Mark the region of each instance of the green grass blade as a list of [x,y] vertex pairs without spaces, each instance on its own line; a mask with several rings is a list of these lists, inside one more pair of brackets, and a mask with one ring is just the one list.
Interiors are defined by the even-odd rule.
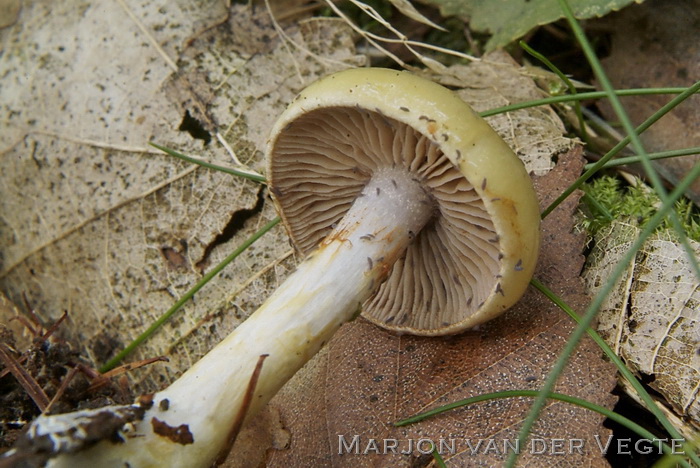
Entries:
[[444,460],[438,450],[437,447],[433,446],[433,448],[432,455],[438,468],[447,468]]
[[188,291],[167,311],[162,315],[126,347],[101,367],[98,370],[103,373],[113,368],[121,362],[124,358],[130,354],[143,342],[151,336],[165,323],[210,280],[220,272],[230,263],[235,259],[245,250],[271,229],[280,222],[280,218],[276,217],[261,228],[245,241],[221,262],[205,275]]
[[[533,49],[523,41],[518,41],[521,48],[544,64],[563,81],[572,95],[578,94],[577,90],[572,81],[560,70],[546,57]],[[574,101],[574,108],[581,131],[581,135],[584,141],[589,142],[588,137],[581,107],[580,101]]]
[[[427,411],[399,421],[394,423],[394,426],[399,427],[419,422],[431,417],[459,408],[485,401],[508,398],[527,397],[533,398],[538,396],[540,392],[536,390],[510,390],[479,395],[474,397],[465,399]],[[604,407],[580,398],[560,393],[553,392],[546,395],[547,399],[560,401],[578,406],[598,413],[616,422],[632,431],[644,439],[655,440],[659,438],[657,436],[632,420]],[[662,449],[665,454],[673,454],[673,449],[667,444],[662,444]],[[675,460],[683,466],[690,467],[688,463],[683,460],[679,459]]]
[[200,159],[191,157],[177,151],[152,142],[150,142],[149,145],[164,152],[169,155],[185,161],[218,171],[244,178],[257,182],[266,183],[266,179],[262,175],[213,164]]
[[[483,111],[479,113],[482,117],[489,117],[495,115],[519,110],[529,108],[560,103],[599,99],[607,97],[606,91],[592,91],[590,92],[580,92],[576,94],[568,94],[521,102],[512,104]],[[689,88],[667,87],[665,88],[639,88],[615,90],[614,93],[618,96],[632,96],[649,95],[672,94],[680,94],[686,92]]]
[[[647,156],[649,160],[656,160],[691,155],[700,154],[700,147],[692,147],[676,150],[672,150],[654,153],[648,153]],[[630,156],[628,157],[617,158],[609,161],[602,166],[602,169],[606,169],[614,167],[637,163],[641,162],[642,156]],[[584,166],[585,171],[591,169],[596,163],[589,163]]]
[[610,212],[603,204],[594,197],[590,196],[587,192],[583,192],[583,199],[585,202],[590,204],[593,209],[597,210],[599,214],[600,214],[605,218],[607,222],[612,222],[614,219],[613,215]]
[[[535,397],[539,395],[539,390],[508,390],[483,394],[461,400],[438,407],[395,422],[393,425],[399,427],[417,423],[434,416],[463,407],[486,401],[508,398],[525,397]],[[615,417],[625,419],[624,417],[615,413],[608,409],[603,407],[579,398],[559,393],[554,392],[548,394],[547,398],[566,402],[595,411],[607,417]],[[632,428],[635,423],[630,420],[626,427]]]

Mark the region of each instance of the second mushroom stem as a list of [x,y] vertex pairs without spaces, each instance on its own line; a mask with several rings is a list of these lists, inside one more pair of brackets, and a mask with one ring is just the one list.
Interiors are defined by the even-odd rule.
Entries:
[[[162,466],[208,466],[225,444],[229,429],[241,409],[249,380],[261,355],[267,355],[258,378],[254,396],[247,409],[248,417],[258,411],[331,337],[338,328],[357,314],[363,302],[374,293],[390,272],[394,262],[402,256],[408,245],[433,215],[434,203],[426,189],[405,170],[387,168],[377,170],[344,217],[334,229],[262,306],[233,332],[170,386],[154,395],[153,403],[137,431],[141,435],[116,448],[122,461],[131,461],[131,455],[139,456],[136,466],[150,465],[149,458]],[[192,436],[187,444],[173,442],[169,438],[154,434],[151,422],[155,419],[172,428],[186,428]],[[133,443],[143,449],[126,447]]]

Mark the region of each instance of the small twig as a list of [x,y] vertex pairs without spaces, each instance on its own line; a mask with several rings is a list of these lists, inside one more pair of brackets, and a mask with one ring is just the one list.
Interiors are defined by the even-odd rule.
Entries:
[[119,366],[104,373],[101,373],[97,370],[84,366],[80,370],[91,379],[91,383],[87,390],[87,392],[95,391],[109,383],[110,379],[127,373],[135,369],[157,362],[169,362],[168,358],[164,356],[158,356],[129,363]]
[[106,378],[111,378],[116,376],[130,371],[156,362],[169,362],[168,358],[164,356],[159,356],[155,357],[149,358],[143,360],[130,363],[122,365],[106,372],[100,375]]
[[40,331],[36,330],[28,319],[20,315],[17,315],[13,317],[8,320],[11,321],[15,320],[21,323],[30,333],[33,337],[37,337]]
[[65,311],[64,311],[60,318],[55,321],[41,337],[41,341],[43,342],[47,340],[53,334],[63,321],[67,318],[69,312]]
[[9,352],[7,345],[3,344],[0,347],[0,359],[35,403],[42,413],[43,413],[49,404],[49,399],[39,384]]
[[[27,356],[23,353],[16,361],[19,365],[23,365],[26,360],[27,360]],[[10,373],[10,368],[6,368],[1,371],[0,372],[0,379],[4,378],[4,377]]]
[[38,337],[41,333],[43,329],[41,321],[38,315],[33,308],[30,303],[25,292],[22,292],[22,298],[26,309],[31,321],[38,328],[34,328],[27,320],[20,316],[16,317],[31,333],[34,337]]
[[49,413],[54,404],[62,397],[66,390],[69,384],[73,379],[79,370],[79,365],[74,366],[62,380],[60,385],[56,393],[52,398],[46,407],[42,412],[45,413]]
[[[38,316],[30,305],[24,293],[23,294],[23,300],[30,316],[30,319],[17,315],[10,320],[17,320],[28,329],[34,338],[35,339],[39,338],[41,342],[45,342],[55,331],[60,324],[64,321],[67,316],[67,312],[64,312],[62,316],[45,332],[44,329]],[[21,355],[19,359],[15,359],[16,363],[21,366],[27,359],[26,352]],[[0,378],[2,378],[8,374],[11,370],[9,367],[0,372]],[[32,322],[36,327],[32,326]]]
[[254,396],[255,389],[262,369],[263,363],[268,354],[264,354],[259,356],[256,366],[249,381],[241,406],[228,435],[227,442],[220,452],[213,466],[219,466],[226,460],[233,446],[242,426],[249,407]]

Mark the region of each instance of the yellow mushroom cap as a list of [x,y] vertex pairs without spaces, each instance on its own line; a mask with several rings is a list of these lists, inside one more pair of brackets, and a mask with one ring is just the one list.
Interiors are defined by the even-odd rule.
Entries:
[[376,68],[361,68],[339,72],[315,82],[298,95],[274,125],[267,149],[269,183],[281,216],[295,245],[302,253],[310,253],[344,215],[377,169],[402,166],[424,184],[436,203],[435,216],[416,236],[404,255],[397,262],[378,292],[363,305],[363,316],[378,325],[397,332],[428,335],[456,333],[493,318],[511,306],[523,295],[535,268],[539,244],[539,208],[531,181],[521,161],[493,129],[453,92],[437,84],[407,72]]

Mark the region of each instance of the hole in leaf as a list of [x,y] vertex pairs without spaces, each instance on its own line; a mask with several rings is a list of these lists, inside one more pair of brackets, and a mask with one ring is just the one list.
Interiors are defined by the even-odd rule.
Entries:
[[[607,418],[602,425],[613,431],[609,440],[607,435],[599,435],[599,443],[604,451],[607,444],[607,450],[605,457],[612,467],[651,467],[661,457],[658,442],[654,440],[643,439],[637,434],[626,427]],[[620,398],[613,411],[630,419],[648,430],[662,439],[668,437],[657,423],[653,416],[624,393],[618,392]],[[598,447],[594,442],[594,446],[597,451]]]
[[656,380],[655,374],[647,374],[640,372],[639,373],[640,380],[643,384],[647,385],[652,383]]
[[180,131],[185,131],[189,133],[194,139],[198,139],[203,141],[206,146],[211,140],[211,134],[206,130],[200,121],[190,115],[189,111],[186,111],[182,121],[178,129]]
[[245,208],[235,211],[232,215],[229,221],[222,231],[213,240],[206,248],[201,259],[195,266],[202,271],[208,264],[209,256],[214,249],[221,244],[225,243],[232,239],[240,229],[242,229],[246,221],[261,211],[265,201],[265,186],[261,186],[258,191],[255,205],[250,208]]

